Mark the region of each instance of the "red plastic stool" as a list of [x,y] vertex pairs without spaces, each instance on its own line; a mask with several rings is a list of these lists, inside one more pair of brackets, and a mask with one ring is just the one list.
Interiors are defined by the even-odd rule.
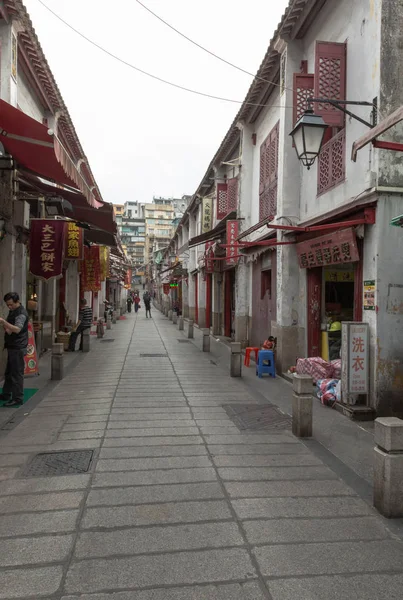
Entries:
[[250,361],[251,353],[254,352],[255,354],[255,361],[256,363],[258,359],[258,355],[260,348],[258,347],[246,347],[245,352],[244,365],[248,367],[250,366]]

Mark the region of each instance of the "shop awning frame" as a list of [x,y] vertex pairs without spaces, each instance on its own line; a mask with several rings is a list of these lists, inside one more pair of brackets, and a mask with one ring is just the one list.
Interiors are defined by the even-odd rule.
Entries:
[[3,100],[0,100],[0,139],[7,153],[11,155],[18,164],[39,176],[55,182],[60,185],[74,186],[82,193],[89,205],[98,209],[103,203],[98,201],[94,196],[93,189],[87,183],[65,147],[52,130]]

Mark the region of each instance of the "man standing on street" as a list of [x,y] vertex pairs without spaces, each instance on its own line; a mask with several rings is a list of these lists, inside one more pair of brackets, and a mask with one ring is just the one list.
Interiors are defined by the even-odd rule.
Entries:
[[68,351],[74,353],[76,344],[77,338],[81,333],[80,350],[82,350],[83,346],[83,331],[91,327],[93,318],[92,312],[91,308],[87,306],[87,301],[84,299],[82,299],[80,305],[79,319],[75,329],[71,332]]
[[4,347],[7,349],[8,355],[3,391],[0,397],[0,401],[6,401],[5,407],[15,407],[23,405],[24,391],[24,378],[25,362],[24,357],[27,353],[28,339],[28,314],[24,307],[20,303],[19,295],[13,291],[4,295],[4,301],[9,309],[9,313],[7,319],[0,318],[0,323],[3,327],[5,332]]
[[151,319],[151,299],[150,295],[148,291],[146,291],[143,296],[143,301],[145,306],[146,314],[146,318],[148,318],[148,314]]

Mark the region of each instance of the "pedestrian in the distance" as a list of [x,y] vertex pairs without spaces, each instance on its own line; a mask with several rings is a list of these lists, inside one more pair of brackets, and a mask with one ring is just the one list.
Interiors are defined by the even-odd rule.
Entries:
[[143,296],[143,301],[145,306],[146,314],[146,318],[148,318],[148,314],[151,319],[151,299],[150,294],[146,291]]
[[140,298],[138,294],[136,294],[134,298],[135,312],[136,313],[138,312],[140,305]]
[[9,313],[7,319],[0,318],[0,323],[3,327],[5,332],[4,346],[7,350],[8,356],[3,391],[0,397],[0,401],[6,402],[5,407],[15,407],[23,405],[24,391],[24,378],[25,362],[24,358],[27,352],[28,340],[28,313],[20,302],[19,295],[13,291],[4,295],[4,301],[9,309]]
[[130,314],[132,310],[133,299],[130,293],[127,298],[127,309]]
[[68,352],[74,352],[75,350],[76,342],[79,335],[81,334],[80,347],[79,346],[80,352],[83,348],[83,331],[91,327],[93,318],[92,310],[89,306],[88,308],[86,299],[81,299],[80,306],[79,319],[74,329],[70,335],[69,345]]

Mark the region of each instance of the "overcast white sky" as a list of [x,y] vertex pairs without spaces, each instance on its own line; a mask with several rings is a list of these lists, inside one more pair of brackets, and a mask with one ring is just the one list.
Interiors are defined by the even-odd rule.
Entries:
[[[206,98],[175,89],[153,80],[119,63],[90,45],[61,23],[35,0],[24,0],[45,53],[68,108],[105,201],[120,203],[130,200],[151,201],[153,196],[178,196],[194,193],[212,158],[240,106]],[[253,78],[222,63],[189,43],[145,11],[135,0],[43,0],[46,4],[80,31],[110,51],[137,66],[163,78],[214,95],[243,100]],[[257,71],[288,0],[141,0],[150,8],[182,32],[219,55],[253,73]]]

